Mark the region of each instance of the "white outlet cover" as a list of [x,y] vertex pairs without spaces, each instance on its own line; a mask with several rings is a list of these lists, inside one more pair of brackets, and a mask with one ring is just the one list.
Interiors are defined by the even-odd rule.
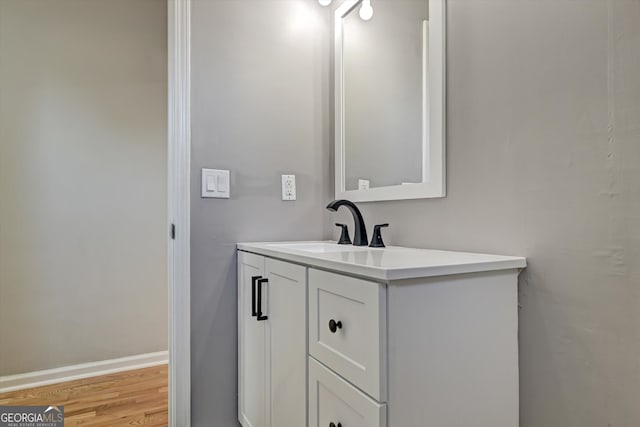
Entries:
[[297,196],[296,191],[296,182],[295,175],[288,174],[286,175],[282,175],[282,201],[295,201]]
[[368,190],[370,187],[370,180],[364,179],[358,179],[358,189],[361,190]]

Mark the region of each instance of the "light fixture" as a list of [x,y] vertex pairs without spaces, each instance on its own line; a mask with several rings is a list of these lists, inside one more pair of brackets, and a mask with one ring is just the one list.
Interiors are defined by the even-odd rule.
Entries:
[[371,4],[371,0],[363,0],[359,13],[360,18],[366,21],[371,19],[373,15],[373,9]]
[[331,4],[332,0],[318,0],[320,4],[320,5],[325,6],[327,6]]

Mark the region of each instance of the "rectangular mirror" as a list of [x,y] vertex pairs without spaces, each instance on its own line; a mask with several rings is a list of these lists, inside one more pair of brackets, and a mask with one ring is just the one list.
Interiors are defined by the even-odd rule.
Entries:
[[336,198],[345,198],[354,201],[373,201],[445,197],[445,0],[346,0],[335,11],[335,54]]

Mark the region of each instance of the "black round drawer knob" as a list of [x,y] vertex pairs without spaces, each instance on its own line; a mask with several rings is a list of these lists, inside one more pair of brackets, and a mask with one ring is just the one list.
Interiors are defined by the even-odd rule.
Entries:
[[332,422],[329,425],[329,427],[342,427],[342,424],[340,423],[339,422],[336,426],[336,424]]
[[[337,321],[337,322],[333,319],[332,318],[329,322],[329,328],[332,333],[336,333],[338,329],[342,329],[342,325],[343,326],[341,321]],[[341,427],[339,422],[338,427]]]

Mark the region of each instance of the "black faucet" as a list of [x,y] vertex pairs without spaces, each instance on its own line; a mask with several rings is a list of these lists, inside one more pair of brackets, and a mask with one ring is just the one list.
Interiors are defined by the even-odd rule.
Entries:
[[368,246],[368,240],[365,224],[362,216],[358,208],[353,202],[346,200],[335,200],[328,204],[326,208],[331,211],[336,212],[340,206],[344,206],[349,209],[354,219],[354,228],[355,226],[353,246]]

